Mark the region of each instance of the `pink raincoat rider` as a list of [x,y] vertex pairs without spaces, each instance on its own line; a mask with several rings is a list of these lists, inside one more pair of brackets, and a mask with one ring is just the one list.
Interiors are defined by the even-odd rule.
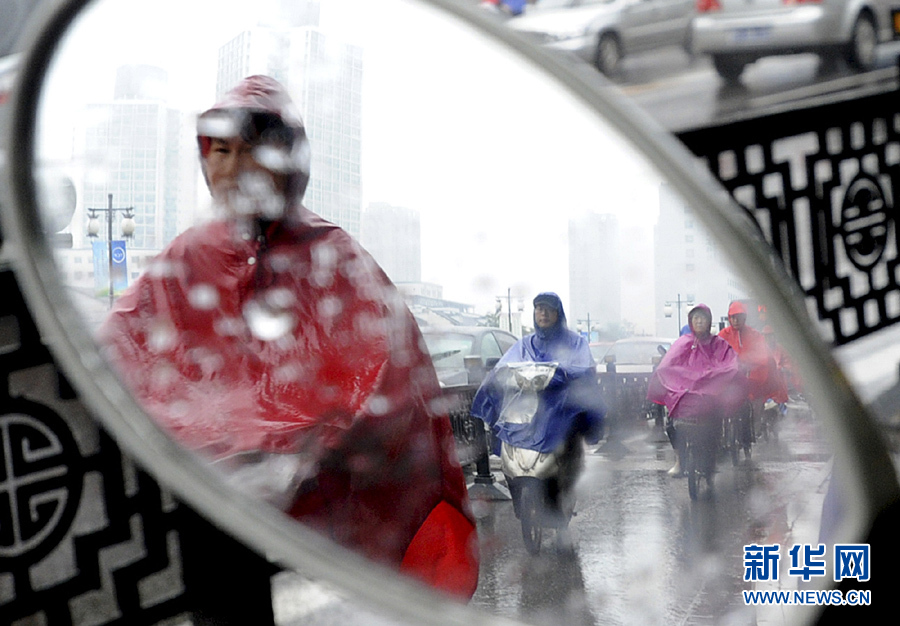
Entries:
[[[302,123],[282,86],[268,77],[248,77],[198,120],[198,137],[204,174],[210,183],[207,162],[217,136],[239,136],[255,145],[254,160],[287,179],[285,202],[192,228],[177,237],[118,302],[99,334],[124,379],[149,413],[182,444],[227,469],[225,473],[302,521],[344,545],[458,596],[471,597],[477,583],[478,561],[475,528],[448,418],[439,407],[440,387],[416,324],[391,282],[370,257],[348,234],[300,205],[308,178],[308,147]],[[253,179],[246,184],[247,206],[253,206]]]
[[[737,409],[747,396],[745,377],[741,372],[737,355],[727,342],[715,335],[710,334],[701,338],[692,331],[676,340],[662,360],[650,380],[647,396],[649,400],[666,406],[673,421],[695,418],[701,420],[721,417]],[[705,311],[709,319],[713,318],[707,305],[700,304],[689,312],[688,319],[698,310]]]

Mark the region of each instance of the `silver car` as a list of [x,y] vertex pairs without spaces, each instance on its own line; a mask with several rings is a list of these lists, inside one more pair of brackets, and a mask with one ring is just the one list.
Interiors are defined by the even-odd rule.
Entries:
[[474,367],[482,372],[494,367],[499,360],[517,341],[519,337],[498,328],[484,327],[445,326],[439,327],[426,326],[421,328],[422,333],[441,386],[462,385],[469,383],[470,368]]
[[524,33],[529,33],[549,47],[573,53],[596,65],[599,70],[608,75],[616,72],[624,55],[678,44],[688,50],[691,21],[695,13],[694,0],[538,0],[535,4],[529,6],[524,15],[510,20],[508,26]]
[[616,341],[609,349],[604,356],[604,363],[611,362],[615,363],[615,371],[619,373],[633,374],[638,373],[651,373],[663,355],[671,346],[674,340],[670,338],[658,337],[631,337]]
[[698,15],[693,22],[692,39],[694,52],[709,54],[718,73],[729,82],[738,80],[746,65],[766,56],[808,52],[818,52],[826,63],[843,57],[850,66],[861,71],[873,68],[878,43],[890,40],[894,36],[892,8],[900,6],[888,0],[698,0]]

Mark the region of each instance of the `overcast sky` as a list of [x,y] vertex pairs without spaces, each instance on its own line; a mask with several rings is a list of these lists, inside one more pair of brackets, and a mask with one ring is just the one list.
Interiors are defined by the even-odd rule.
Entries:
[[[321,29],[335,39],[364,47],[363,134],[363,204],[385,202],[418,210],[422,216],[423,280],[443,285],[446,299],[475,303],[480,311],[493,306],[494,298],[511,288],[528,302],[537,291],[555,290],[568,302],[567,217],[588,212],[615,213],[631,238],[623,247],[626,276],[622,316],[652,333],[652,260],[648,244],[658,209],[658,178],[607,129],[561,93],[561,89],[486,42],[458,28],[450,19],[396,0],[322,0]],[[109,99],[116,67],[130,63],[148,63],[168,69],[171,105],[198,111],[212,104],[218,47],[270,12],[271,0],[153,0],[102,0],[83,19],[54,72],[55,90],[47,94],[54,106],[48,127],[61,127],[78,102]]]

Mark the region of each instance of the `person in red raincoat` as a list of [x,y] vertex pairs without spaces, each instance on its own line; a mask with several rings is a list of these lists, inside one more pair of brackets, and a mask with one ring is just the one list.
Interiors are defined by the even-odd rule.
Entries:
[[775,337],[774,331],[771,326],[765,325],[761,331],[767,346],[774,360],[775,368],[774,372],[775,376],[773,383],[770,387],[767,400],[770,399],[779,404],[784,404],[788,402],[789,398],[788,392],[789,378],[791,376],[792,362],[787,352],[777,341]]
[[734,301],[730,304],[728,312],[729,326],[719,332],[718,336],[726,340],[738,355],[742,367],[748,378],[748,397],[751,413],[751,420],[745,420],[746,428],[744,432],[745,442],[754,440],[756,430],[755,426],[761,417],[765,401],[780,389],[779,378],[774,358],[762,333],[747,325],[747,308],[741,301]]
[[99,333],[103,346],[142,405],[177,441],[216,463],[231,482],[271,502],[341,544],[458,597],[469,598],[474,593],[478,572],[477,537],[449,421],[440,407],[440,387],[417,326],[394,286],[373,260],[347,233],[300,205],[309,176],[309,148],[302,122],[283,87],[270,77],[252,76],[243,81],[197,121],[202,170],[221,218],[190,229],[176,238],[117,303]]

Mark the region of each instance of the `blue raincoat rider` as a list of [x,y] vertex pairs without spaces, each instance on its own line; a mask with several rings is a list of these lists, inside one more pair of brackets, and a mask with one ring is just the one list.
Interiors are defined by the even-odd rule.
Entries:
[[[591,444],[599,443],[606,411],[597,381],[596,366],[585,338],[567,328],[566,317],[560,299],[556,293],[546,292],[537,295],[533,301],[535,333],[525,336],[509,349],[485,379],[474,398],[470,414],[491,426],[494,445],[493,453],[500,455],[500,441],[504,441],[511,446],[544,452],[558,451],[578,434]],[[537,411],[530,423],[510,423],[501,419],[504,406],[504,392],[498,380],[498,374],[505,364],[522,362],[556,362],[558,366],[550,383],[541,393]]]

